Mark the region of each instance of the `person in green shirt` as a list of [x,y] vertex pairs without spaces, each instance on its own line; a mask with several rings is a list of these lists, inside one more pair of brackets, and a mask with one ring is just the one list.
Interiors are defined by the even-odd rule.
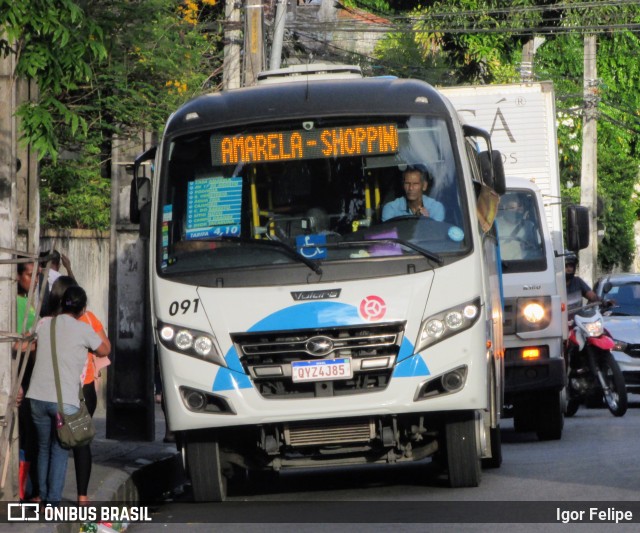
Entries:
[[[38,444],[36,429],[31,415],[30,402],[21,400],[29,385],[34,363],[35,351],[32,347],[27,363],[21,384],[21,390],[18,397],[19,404],[18,411],[19,438],[20,448],[24,457],[24,476],[20,481],[20,499],[26,501],[39,501],[39,490],[37,476],[37,466]],[[28,262],[26,263],[18,263],[17,270],[16,322],[18,334],[32,329],[36,318],[36,313],[34,307],[28,305],[28,294],[34,272],[34,263]],[[27,354],[23,348],[23,354]],[[25,325],[25,314],[27,318]]]
[[[34,269],[34,263],[18,263],[17,268],[17,325],[18,333],[23,333],[25,312],[27,314],[28,294]],[[35,309],[31,306],[28,310],[28,315],[26,327],[27,332],[32,327],[35,320]]]

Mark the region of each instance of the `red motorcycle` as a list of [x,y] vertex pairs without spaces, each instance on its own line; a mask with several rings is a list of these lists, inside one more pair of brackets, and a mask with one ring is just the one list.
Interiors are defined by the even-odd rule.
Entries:
[[592,304],[584,307],[575,314],[570,324],[570,330],[567,353],[569,366],[568,381],[568,401],[565,416],[574,416],[581,403],[588,403],[602,404],[602,399],[613,416],[622,416],[627,412],[628,401],[626,387],[623,375],[611,351],[614,346],[614,341],[605,329],[598,304]]

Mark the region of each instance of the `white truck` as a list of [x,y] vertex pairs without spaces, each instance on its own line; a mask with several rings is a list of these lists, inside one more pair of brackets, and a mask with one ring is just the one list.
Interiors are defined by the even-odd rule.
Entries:
[[566,373],[562,347],[567,334],[566,289],[564,271],[562,217],[556,131],[555,97],[551,81],[525,84],[466,86],[440,89],[464,119],[489,131],[494,147],[502,153],[505,168],[507,192],[501,199],[497,220],[501,247],[503,276],[505,363],[505,413],[513,411],[515,431],[535,431],[541,440],[561,439],[564,418]]

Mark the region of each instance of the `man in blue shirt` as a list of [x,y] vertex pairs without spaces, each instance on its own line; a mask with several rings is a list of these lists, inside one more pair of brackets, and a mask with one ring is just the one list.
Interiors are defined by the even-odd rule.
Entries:
[[382,212],[382,221],[389,220],[401,216],[416,215],[428,217],[438,221],[443,221],[445,214],[444,206],[439,202],[427,196],[428,183],[426,174],[421,169],[410,167],[403,172],[403,187],[406,195],[396,199],[384,205]]

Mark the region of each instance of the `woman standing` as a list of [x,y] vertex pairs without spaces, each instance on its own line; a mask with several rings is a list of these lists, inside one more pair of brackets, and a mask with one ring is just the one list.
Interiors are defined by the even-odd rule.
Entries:
[[[78,499],[78,504],[86,504],[88,500],[88,488],[92,467],[92,456],[90,444],[74,447],[73,452],[75,468]],[[94,354],[88,351],[83,383],[83,394],[88,411],[93,416],[97,406],[97,397],[95,380],[97,372]],[[62,298],[66,290],[70,287],[78,285],[74,278],[67,276],[59,276],[52,285],[49,302],[53,316],[60,314]],[[110,344],[103,326],[99,319],[90,310],[86,310],[79,320],[91,326],[94,331],[99,335],[103,342]]]
[[[51,333],[52,317],[47,317],[38,324],[36,331],[38,342],[35,365],[26,397],[30,400],[32,415],[38,434],[38,476],[41,500],[45,503],[58,504],[61,499],[65,480],[68,457],[68,450],[62,448],[56,436],[55,428],[57,409],[57,398],[53,367],[51,343]],[[57,318],[55,333],[61,392],[64,414],[69,415],[76,413],[79,409],[79,397],[80,378],[86,364],[88,349],[100,357],[108,356],[111,346],[97,335],[90,326],[79,321],[86,308],[87,299],[85,291],[79,285],[67,289],[62,298],[61,313]]]

